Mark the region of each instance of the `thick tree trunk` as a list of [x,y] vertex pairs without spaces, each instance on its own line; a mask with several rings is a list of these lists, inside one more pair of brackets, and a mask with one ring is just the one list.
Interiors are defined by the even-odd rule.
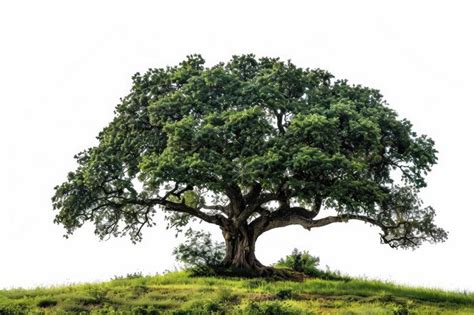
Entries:
[[258,235],[254,234],[254,232],[246,226],[242,226],[238,229],[222,229],[226,246],[226,255],[224,260],[225,274],[254,277],[271,277],[288,280],[301,280],[305,277],[302,273],[297,273],[287,270],[274,268],[265,266],[258,261],[255,256],[255,245]]
[[255,258],[255,247],[256,239],[251,230],[244,226],[238,229],[228,230],[223,230],[226,247],[226,255],[224,261],[224,266],[232,268],[257,272],[264,266]]

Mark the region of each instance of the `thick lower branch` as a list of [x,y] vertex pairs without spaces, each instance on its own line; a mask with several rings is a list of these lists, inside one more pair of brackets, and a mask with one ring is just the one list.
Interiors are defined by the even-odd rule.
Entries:
[[123,199],[120,203],[114,202],[109,202],[106,204],[107,206],[112,205],[118,208],[123,207],[127,205],[135,205],[144,206],[149,208],[158,205],[163,206],[168,211],[172,211],[189,214],[209,223],[215,224],[221,226],[228,225],[227,219],[223,216],[219,214],[211,215],[203,212],[198,209],[189,206],[184,203],[180,203],[172,202],[163,198],[150,198],[148,199]]
[[272,193],[263,193],[258,196],[259,197],[254,198],[253,202],[247,205],[247,207],[238,215],[237,220],[238,223],[241,223],[247,220],[251,215],[260,210],[262,205],[268,202],[273,201],[284,201],[280,195]]
[[301,207],[289,207],[288,204],[282,204],[279,209],[266,215],[263,215],[256,219],[250,224],[251,228],[255,230],[257,235],[260,235],[265,232],[272,229],[285,226],[299,224],[299,225],[308,224],[308,222],[313,222],[313,218],[319,213],[319,208],[315,211],[311,211]]
[[230,201],[229,208],[231,217],[232,216],[237,216],[245,207],[245,200],[240,189],[238,185],[237,185],[233,183],[228,185],[225,189],[225,193],[229,199]]
[[338,222],[346,222],[350,220],[359,220],[384,228],[384,227],[381,223],[374,219],[366,216],[361,215],[349,214],[341,214],[343,215],[335,216],[331,216],[323,218],[306,223],[304,227],[306,228],[321,227],[330,224]]
[[287,216],[276,217],[272,219],[271,217],[263,218],[263,217],[256,220],[251,224],[258,235],[273,229],[293,225],[300,225],[309,230],[312,228],[320,227],[339,222],[346,222],[350,220],[357,220],[369,223],[379,227],[385,230],[392,227],[386,226],[374,219],[363,215],[348,214],[344,214],[336,216],[330,216],[316,220],[303,215],[295,214],[294,213]]
[[255,203],[256,200],[260,194],[262,190],[262,187],[260,183],[256,182],[252,185],[252,186],[249,191],[244,197],[244,198],[246,205],[252,204]]
[[219,214],[211,215],[205,213],[195,208],[189,206],[183,203],[176,203],[165,200],[159,199],[155,199],[156,204],[164,206],[168,211],[174,211],[189,214],[209,223],[216,224],[222,226],[227,224],[227,219],[223,216]]

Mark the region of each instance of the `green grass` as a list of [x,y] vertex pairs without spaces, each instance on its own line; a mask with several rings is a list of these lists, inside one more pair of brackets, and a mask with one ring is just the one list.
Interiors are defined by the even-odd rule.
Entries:
[[4,290],[0,292],[0,314],[163,314],[346,314],[474,314],[474,293],[449,292],[433,289],[405,287],[384,282],[354,279],[349,281],[339,281],[312,279],[301,282],[279,281],[270,281],[262,279],[248,279],[205,277],[190,277],[186,272],[177,272],[159,276],[152,276],[118,279],[102,283],[45,288]]

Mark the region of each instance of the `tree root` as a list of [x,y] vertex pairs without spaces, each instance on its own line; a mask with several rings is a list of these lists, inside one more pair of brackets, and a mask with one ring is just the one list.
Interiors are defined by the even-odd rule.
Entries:
[[284,269],[264,266],[262,265],[257,265],[250,268],[233,267],[231,266],[227,267],[223,266],[215,266],[211,267],[214,274],[218,276],[248,278],[262,278],[274,280],[285,281],[302,281],[310,276],[305,275],[305,274],[288,269]]

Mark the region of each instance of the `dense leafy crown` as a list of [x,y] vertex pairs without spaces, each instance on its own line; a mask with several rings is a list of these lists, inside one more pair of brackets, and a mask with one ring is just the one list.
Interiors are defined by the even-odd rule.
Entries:
[[[299,224],[309,228],[355,219],[379,226],[382,230],[382,241],[396,247],[416,247],[423,241],[443,241],[447,233],[433,224],[434,209],[423,206],[416,193],[427,184],[423,178],[436,161],[436,151],[430,138],[414,133],[410,121],[399,119],[377,90],[348,84],[346,80],[335,80],[328,72],[317,69],[303,69],[275,58],[256,58],[252,55],[234,56],[229,62],[206,68],[200,55],[191,55],[178,66],[161,69],[151,69],[144,74],[134,74],[132,90],[116,108],[115,118],[98,136],[99,144],[77,155],[78,168],[69,174],[66,182],[56,188],[53,203],[58,212],[56,222],[64,225],[69,233],[87,221],[93,221],[99,236],[129,234],[133,240],[140,240],[142,226],[152,225],[154,211],[160,207],[165,210],[172,225],[181,226],[193,218],[225,226],[238,222],[259,227],[262,231],[291,224]],[[315,220],[321,209],[334,209],[338,215]]]

